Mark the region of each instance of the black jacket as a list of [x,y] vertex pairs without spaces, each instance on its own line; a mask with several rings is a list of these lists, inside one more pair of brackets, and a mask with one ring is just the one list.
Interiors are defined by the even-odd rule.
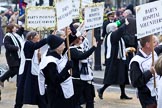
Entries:
[[[6,55],[7,62],[9,66],[10,67],[19,66],[20,64],[20,58],[18,57],[18,53],[17,52],[19,48],[16,46],[14,44],[11,38],[12,37],[6,36],[4,39],[4,44],[6,51],[5,55]],[[18,39],[15,40],[17,40],[19,45],[20,45],[20,43]]]
[[72,69],[72,76],[76,78],[80,78],[79,65],[79,60],[82,60],[87,58],[95,51],[96,47],[92,46],[94,47],[91,48],[87,51],[83,53],[84,52],[80,51],[76,48],[72,48],[70,49],[71,53],[71,58],[73,62],[74,65]]

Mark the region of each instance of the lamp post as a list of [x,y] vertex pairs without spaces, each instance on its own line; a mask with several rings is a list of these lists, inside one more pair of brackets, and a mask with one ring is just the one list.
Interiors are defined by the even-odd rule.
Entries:
[[[94,54],[95,58],[94,56],[94,70],[102,70],[101,63],[101,45],[99,45],[95,51]],[[100,26],[99,28],[95,28],[94,31],[94,36],[96,39],[96,41],[100,42],[101,30]],[[94,3],[100,2],[104,0],[93,0]]]
[[[95,51],[94,54],[95,57],[94,58],[95,62],[94,60],[94,70],[102,70],[101,63],[101,45],[98,45],[98,46]],[[101,28],[99,27],[100,28],[95,28],[94,31],[94,36],[96,39],[96,41],[100,42],[101,40],[100,41],[101,33]]]

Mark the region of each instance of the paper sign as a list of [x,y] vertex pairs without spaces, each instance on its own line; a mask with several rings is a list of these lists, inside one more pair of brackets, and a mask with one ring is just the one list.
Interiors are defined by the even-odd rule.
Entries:
[[157,33],[161,31],[162,31],[162,1],[155,1],[157,2],[153,2],[141,5],[136,7],[136,17],[137,33],[138,39],[143,37],[151,35],[155,33]]
[[85,7],[85,17],[84,18],[85,30],[91,29],[95,28],[100,27],[103,25],[103,20],[104,8],[104,4],[102,3],[95,3],[89,7]]
[[64,28],[68,26],[72,23],[72,0],[61,0],[57,2],[56,3],[56,11],[57,17],[56,15],[57,19],[57,29],[59,30]]
[[26,16],[25,21],[25,25],[26,29],[30,30],[32,29],[47,30],[53,30],[55,28],[56,22],[55,12],[53,7],[49,7],[48,5],[48,7],[38,6],[34,6],[26,8],[26,13],[25,11]]

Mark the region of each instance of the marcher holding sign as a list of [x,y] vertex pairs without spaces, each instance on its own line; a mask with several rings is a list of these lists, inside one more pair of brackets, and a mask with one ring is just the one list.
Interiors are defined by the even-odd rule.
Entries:
[[[83,51],[83,48],[81,48],[81,44],[83,40],[83,38],[80,32],[77,30],[75,29],[78,29],[78,26],[74,24],[74,27],[72,23],[70,26],[73,34],[74,35],[69,37],[71,45],[70,48],[71,54],[71,58],[73,62],[74,65],[72,69],[72,73],[74,86],[74,98],[75,108],[80,108],[80,99],[82,96],[86,98],[85,99],[86,108],[94,108],[94,90],[91,80],[93,79],[92,72],[90,72],[89,76],[87,73],[88,70],[88,72],[90,71],[89,67],[85,67],[88,66],[86,63],[80,63],[83,62],[83,59],[87,59],[95,50],[97,46],[97,41],[96,43],[95,37],[93,41],[93,46],[89,49],[87,51]],[[85,96],[83,96],[83,91],[85,94]],[[88,69],[87,72],[86,69],[87,69]]]
[[130,63],[130,79],[132,84],[136,89],[137,87],[139,100],[140,101],[142,108],[156,108],[157,104],[156,99],[157,93],[156,86],[156,82],[160,81],[159,80],[159,76],[155,73],[154,65],[154,61],[156,61],[158,57],[158,56],[162,51],[162,47],[161,45],[157,47],[154,50],[153,46],[152,37],[153,34],[158,32],[161,31],[162,27],[162,15],[161,13],[162,5],[161,1],[158,1],[154,2],[138,6],[137,5],[136,11],[137,29],[137,33],[138,37],[136,38],[141,38],[140,41],[140,43],[142,47],[139,51],[136,56],[134,56]]
[[[138,92],[139,101],[140,101],[142,108],[146,108],[149,106],[156,106],[156,98],[157,94],[155,89],[154,86],[154,66],[152,66],[152,47],[151,42],[152,36],[148,36],[140,39],[140,43],[142,47],[143,48],[139,49],[139,52],[137,52],[136,56],[133,57],[130,63],[130,77],[131,83],[133,86],[133,87],[137,88]],[[161,45],[155,48],[154,56],[155,62],[158,58],[158,56],[162,51],[162,47]],[[159,76],[155,74],[156,82],[160,81],[159,80]],[[156,107],[148,107],[150,108],[154,108]]]

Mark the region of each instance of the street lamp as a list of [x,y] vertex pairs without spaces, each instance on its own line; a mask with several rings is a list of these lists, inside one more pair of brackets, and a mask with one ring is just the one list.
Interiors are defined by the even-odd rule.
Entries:
[[[94,70],[102,70],[101,65],[101,45],[99,45],[96,49],[94,53],[94,57],[95,55],[94,60]],[[99,27],[97,28],[95,28],[94,31],[94,36],[96,39],[96,41],[100,42],[101,40],[100,41],[101,33],[101,28]],[[100,2],[104,0],[93,0],[94,3]]]

